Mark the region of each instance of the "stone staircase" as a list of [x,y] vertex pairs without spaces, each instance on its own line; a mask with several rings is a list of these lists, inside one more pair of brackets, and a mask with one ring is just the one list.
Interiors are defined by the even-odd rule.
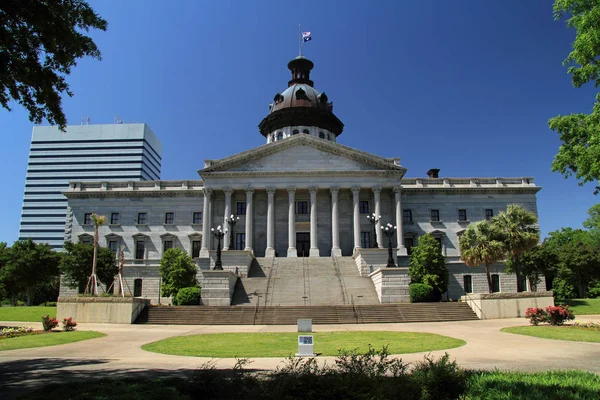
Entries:
[[414,303],[367,305],[296,306],[219,307],[199,306],[151,306],[143,311],[135,323],[141,323],[175,325],[296,325],[298,319],[310,318],[314,324],[392,323],[429,322],[468,320],[477,320],[477,316],[466,303],[457,302],[447,303]]

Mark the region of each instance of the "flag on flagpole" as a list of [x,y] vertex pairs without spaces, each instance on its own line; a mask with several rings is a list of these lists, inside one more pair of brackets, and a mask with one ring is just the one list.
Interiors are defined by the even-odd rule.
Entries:
[[312,32],[302,32],[302,36],[303,42],[306,42],[312,40],[311,33]]

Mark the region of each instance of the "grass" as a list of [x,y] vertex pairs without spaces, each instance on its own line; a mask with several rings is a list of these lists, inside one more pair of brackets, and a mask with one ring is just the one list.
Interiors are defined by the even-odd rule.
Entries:
[[[142,349],[163,354],[204,357],[221,357],[225,358],[242,357],[285,357],[296,354],[298,349],[297,343],[298,333],[224,333],[173,337],[144,345]],[[323,356],[333,356],[338,355],[338,349],[351,350],[357,349],[359,353],[367,351],[369,344],[376,348],[380,348],[385,345],[389,346],[388,350],[389,354],[402,354],[446,349],[459,347],[467,343],[461,340],[435,334],[406,332],[331,332],[313,333],[314,339],[314,352]]]
[[0,321],[9,321],[32,322],[41,322],[42,316],[49,315],[54,319],[56,316],[56,307],[32,306],[19,306],[15,307],[9,306],[2,306],[0,309]]
[[600,331],[580,328],[575,326],[524,326],[520,327],[514,327],[502,328],[501,331],[511,333],[549,339],[600,343]]
[[593,299],[574,299],[558,301],[557,303],[562,304],[567,304],[576,316],[585,315],[600,314],[600,298]]
[[44,334],[34,334],[4,339],[0,339],[0,351],[41,347],[52,346],[76,342],[106,336],[104,333],[93,331],[79,331],[63,332],[56,332]]

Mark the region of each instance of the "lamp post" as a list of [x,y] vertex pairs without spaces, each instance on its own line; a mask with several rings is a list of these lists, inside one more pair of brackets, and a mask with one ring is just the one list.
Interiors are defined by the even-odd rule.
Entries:
[[219,225],[216,229],[211,227],[211,231],[215,237],[216,237],[218,242],[217,247],[217,258],[215,264],[214,270],[223,270],[221,258],[221,240],[227,232],[227,229],[223,230],[221,226]]
[[389,223],[384,227],[383,225],[381,228],[382,232],[388,237],[388,261],[386,267],[387,268],[392,268],[396,267],[392,254],[392,244],[391,239],[396,231],[397,227],[392,225]]
[[228,218],[225,219],[229,226],[230,240],[228,249],[230,250],[234,250],[234,246],[233,229],[239,220],[239,216],[235,217],[232,213]]
[[380,221],[381,217],[380,215],[378,216],[374,213],[370,214],[372,215],[367,215],[367,218],[369,221],[373,226],[374,239],[372,248],[376,248],[378,247],[377,236],[376,224]]

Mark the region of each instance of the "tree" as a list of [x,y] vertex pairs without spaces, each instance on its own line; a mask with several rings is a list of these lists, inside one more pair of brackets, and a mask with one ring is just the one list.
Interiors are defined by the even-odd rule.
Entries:
[[0,242],[0,301],[1,301],[9,297],[10,289],[10,283],[6,281],[5,274],[5,268],[8,262],[10,255],[10,248],[8,248],[6,242]]
[[162,295],[175,298],[179,290],[185,287],[197,286],[197,282],[196,278],[197,270],[196,266],[192,258],[184,251],[178,248],[172,248],[164,252],[160,265],[159,271],[162,281],[161,287]]
[[425,234],[419,238],[418,246],[413,247],[408,273],[411,278],[411,283],[423,283],[434,288],[438,296],[447,291],[449,278],[449,274],[447,269],[444,255],[442,254],[439,242],[430,234]]
[[[547,248],[542,245],[536,245],[535,247],[521,254],[519,259],[520,265],[520,271],[522,275],[527,278],[532,292],[538,292],[538,284],[543,276],[549,275],[551,265],[554,259],[552,254],[547,251]],[[514,272],[510,260],[507,260],[507,268],[508,272]]]
[[25,293],[27,301],[27,305],[32,305],[36,290],[41,285],[47,284],[48,280],[55,278],[59,274],[58,267],[60,260],[60,255],[51,248],[48,244],[42,243],[36,243],[29,239],[15,242],[11,248],[9,253],[7,265],[2,270],[2,278],[11,285],[13,290]]
[[[600,176],[600,94],[596,94],[596,100],[589,115],[581,113],[554,117],[549,120],[549,127],[558,133],[562,143],[552,164],[552,171],[558,171],[566,177],[575,176],[580,185],[589,182],[596,182],[594,194],[598,194],[600,190],[598,183]],[[578,88],[592,80],[597,88],[600,84],[600,66],[598,59],[600,52],[600,5],[597,1],[589,0],[554,0],[554,16],[557,21],[567,15],[571,16],[567,20],[567,27],[576,29],[576,35],[572,50],[563,63],[569,66],[567,72],[571,75],[573,86]]]
[[92,267],[92,271],[88,281],[88,285],[86,287],[86,293],[89,289],[90,294],[93,296],[97,294],[97,277],[96,273],[97,255],[99,239],[99,227],[103,225],[106,221],[106,217],[98,215],[94,213],[90,216],[94,226],[93,250]]
[[[80,243],[65,242],[62,256],[62,260],[59,267],[65,283],[72,288],[82,287],[87,284],[89,278],[91,273],[94,250],[93,245]],[[116,265],[115,255],[110,249],[103,247],[98,247],[97,252],[96,272],[98,279],[104,284],[108,286],[112,283],[118,269]]]
[[505,245],[499,238],[499,233],[496,227],[490,221],[484,220],[469,225],[463,234],[459,239],[459,246],[461,257],[465,264],[472,267],[484,265],[489,289],[489,294],[493,292],[491,277],[489,267],[493,264],[503,259],[506,252]]
[[83,34],[93,28],[105,31],[108,23],[103,19],[83,0],[4,0],[0,5],[0,86],[0,104],[10,111],[9,103],[12,98],[28,110],[30,120],[38,125],[44,118],[64,130],[67,122],[62,109],[61,93],[73,96],[65,79],[78,59],[88,56],[101,60],[101,53],[91,38]]
[[540,236],[537,216],[532,212],[519,205],[513,204],[508,206],[506,211],[500,213],[492,218],[492,222],[499,234],[499,240],[503,241],[508,258],[508,262],[511,270],[515,272],[517,279],[517,291],[523,291],[521,277],[520,256],[527,251],[533,248],[539,242]]
[[588,229],[593,230],[600,232],[600,204],[597,204],[589,208],[588,212],[588,218],[583,222],[583,226]]

